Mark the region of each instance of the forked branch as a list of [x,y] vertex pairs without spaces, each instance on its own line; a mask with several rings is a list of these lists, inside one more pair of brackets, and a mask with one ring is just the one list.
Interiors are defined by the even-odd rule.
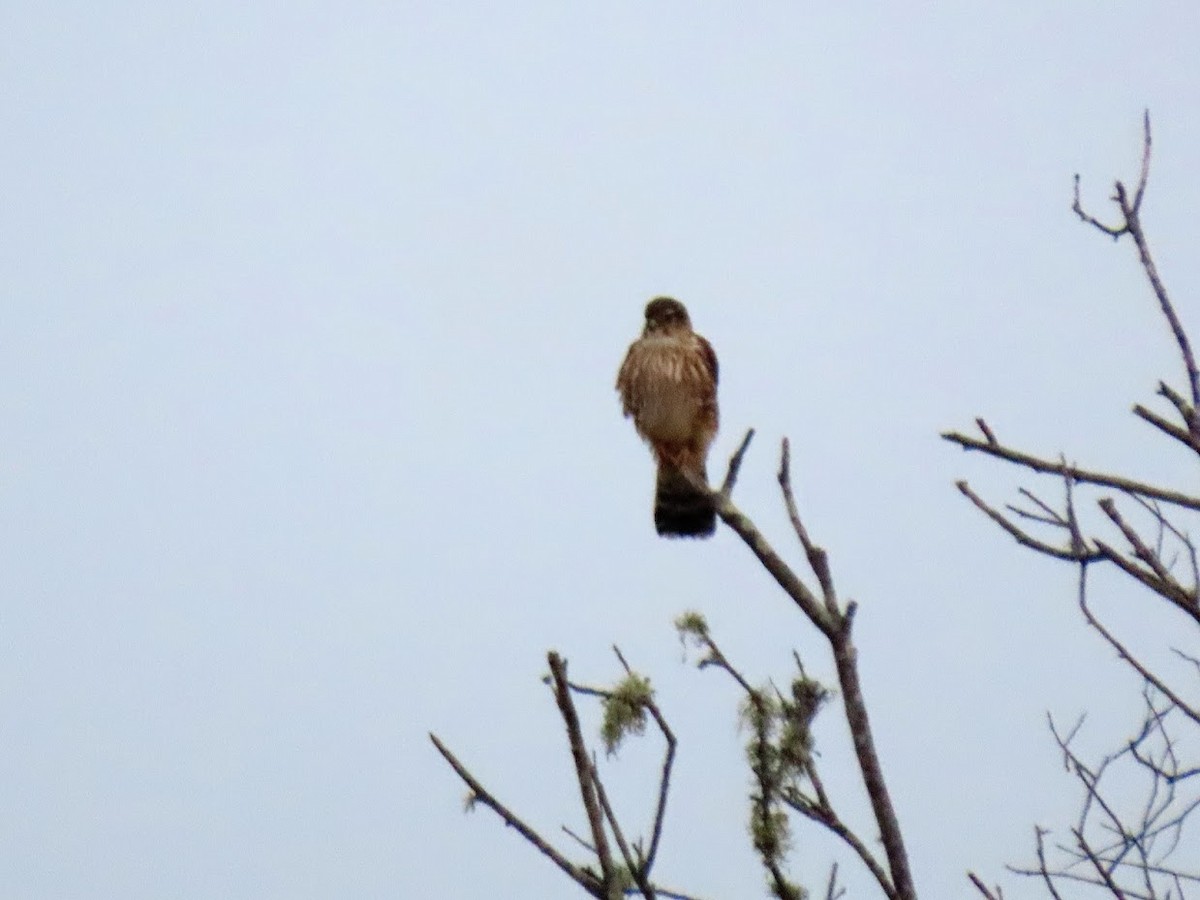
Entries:
[[1142,267],[1150,283],[1163,314],[1169,324],[1186,371],[1191,395],[1192,411],[1188,423],[1193,434],[1198,436],[1195,408],[1200,406],[1200,372],[1187,334],[1155,266],[1140,218],[1141,208],[1149,176],[1152,142],[1149,112],[1145,111],[1143,119],[1143,150],[1140,177],[1132,197],[1121,180],[1116,181],[1112,198],[1122,217],[1117,226],[1107,226],[1083,210],[1080,195],[1080,177],[1076,174],[1073,210],[1082,220],[1115,239],[1127,234],[1134,240]]
[[[552,650],[547,656],[550,672],[546,680],[552,689],[559,714],[566,728],[569,749],[590,834],[585,839],[564,826],[564,831],[596,860],[592,865],[576,864],[489,792],[435,735],[430,735],[433,744],[469,788],[468,807],[481,803],[495,812],[586,892],[600,900],[611,900],[637,893],[646,900],[696,900],[693,896],[659,886],[651,878],[662,835],[676,747],[676,738],[650,692],[648,682],[631,670],[617,647],[613,648],[626,672],[626,679],[611,691],[573,683],[568,679],[566,660]],[[606,703],[606,713],[618,706],[627,723],[646,713],[656,722],[667,746],[658,788],[648,851],[640,842],[628,840],[603,783],[593,754],[586,746],[573,694],[597,697]]]
[[429,737],[438,751],[469,788],[468,807],[480,802],[491,809],[504,820],[506,825],[513,828],[524,838],[592,896],[602,897],[600,884],[593,874],[569,861],[565,856],[488,791],[442,742],[435,734],[430,733]]
[[742,539],[781,588],[828,641],[834,659],[844,711],[860,770],[887,858],[887,873],[880,868],[871,870],[887,896],[893,900],[916,900],[916,891],[899,822],[886,783],[875,744],[857,665],[857,650],[852,640],[852,628],[857,606],[852,600],[843,609],[839,606],[826,553],[811,540],[798,512],[790,477],[790,448],[786,439],[782,442],[780,470],[778,478],[788,514],[821,591],[820,598],[786,563],[748,517],[732,501],[731,494],[739,468],[754,432],[749,432],[732,458],[721,491],[710,492],[719,517]]
[[1031,469],[1036,472],[1072,479],[1075,483],[1106,487],[1156,500],[1192,510],[1200,510],[1200,497],[1183,492],[1159,487],[1148,482],[1119,475],[1081,468],[1072,464],[1031,454],[1002,444],[993,437],[978,438],[955,431],[943,432],[941,438],[961,446],[964,450],[981,452],[989,456]]
[[[1084,793],[1079,816],[1064,842],[1051,844],[1049,830],[1035,829],[1036,865],[1011,870],[1039,879],[1051,897],[1061,900],[1065,892],[1085,885],[1106,896],[1144,900],[1178,900],[1200,885],[1200,875],[1176,864],[1171,855],[1182,845],[1183,825],[1200,810],[1200,794],[1184,795],[1182,787],[1200,768],[1181,763],[1181,745],[1166,720],[1193,728],[1200,724],[1200,713],[1189,689],[1177,689],[1135,654],[1092,610],[1087,595],[1088,565],[1108,562],[1200,625],[1200,564],[1196,547],[1185,527],[1171,519],[1200,509],[1200,496],[1141,480],[1083,468],[1026,452],[1002,443],[983,419],[976,419],[982,437],[947,431],[943,437],[965,449],[1061,478],[1067,490],[1064,506],[1057,510],[1023,489],[1037,509],[1007,508],[1021,523],[982,500],[964,481],[957,486],[974,505],[1021,544],[1040,554],[1079,565],[1079,607],[1086,622],[1145,685],[1145,714],[1138,735],[1091,767],[1076,753],[1072,743],[1083,721],[1063,735],[1051,720],[1051,731],[1062,753],[1066,768],[1078,781]],[[1144,134],[1140,175],[1133,191],[1117,180],[1112,198],[1120,217],[1112,226],[1083,210],[1078,174],[1075,178],[1073,211],[1084,222],[1116,240],[1129,234],[1136,247],[1140,264],[1170,330],[1189,385],[1183,394],[1161,381],[1156,392],[1170,403],[1177,420],[1137,404],[1133,413],[1163,434],[1200,455],[1200,375],[1191,343],[1154,263],[1140,218],[1150,170],[1152,142],[1148,113],[1143,120]],[[1115,541],[1080,531],[1072,489],[1076,486],[1117,490],[1150,519],[1148,528],[1134,522],[1111,496],[1096,497],[1096,508],[1120,537]],[[1128,813],[1129,785],[1142,778],[1140,802]],[[1065,543],[1044,540],[1032,531],[1045,528],[1066,537]],[[987,899],[996,896],[973,875],[971,881]],[[1191,571],[1181,576],[1177,563],[1184,559]]]

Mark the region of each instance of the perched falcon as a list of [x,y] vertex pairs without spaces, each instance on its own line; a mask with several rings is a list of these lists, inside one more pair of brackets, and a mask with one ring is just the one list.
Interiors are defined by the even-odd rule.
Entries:
[[654,513],[657,532],[664,536],[708,537],[715,530],[715,512],[711,500],[697,490],[681,472],[686,472],[706,483],[706,455],[718,429],[717,385],[719,364],[709,341],[693,331],[686,307],[675,299],[657,296],[645,308],[645,325],[641,336],[631,344],[619,371],[616,384],[626,417],[632,417],[638,434],[650,444],[658,466]]

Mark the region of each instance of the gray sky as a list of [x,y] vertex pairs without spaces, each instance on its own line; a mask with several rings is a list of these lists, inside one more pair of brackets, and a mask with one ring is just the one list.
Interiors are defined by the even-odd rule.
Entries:
[[[992,499],[1008,499],[1017,476],[955,452],[936,435],[985,413],[1002,437],[1037,450],[1180,481],[1180,460],[1126,413],[1178,368],[1131,251],[1081,226],[1069,212],[1072,173],[1081,172],[1088,205],[1103,214],[1113,177],[1136,175],[1142,108],[1153,110],[1157,153],[1145,215],[1162,270],[1192,324],[1200,141],[1196,3],[871,4],[523,4],[516,10],[478,4],[37,4],[11,0],[0,9],[0,258],[3,268],[0,446],[0,894],[7,897],[568,897],[575,889],[485,810],[464,818],[461,787],[426,741],[435,729],[500,795],[549,834],[579,822],[561,728],[540,678],[550,646],[586,681],[614,678],[613,641],[652,678],[684,744],[660,870],[664,883],[708,896],[755,896],[762,880],[745,838],[745,779],[730,687],[683,664],[670,620],[695,607],[750,676],[785,675],[792,646],[824,677],[831,671],[818,642],[730,533],[707,543],[663,543],[651,528],[652,463],[618,409],[612,377],[650,295],[678,295],[720,353],[722,420],[715,471],[751,424],[760,430],[736,499],[797,560],[773,481],[780,435],[794,439],[795,482],[810,531],[829,549],[843,595],[857,598],[864,684],[920,886],[928,897],[963,896],[968,866],[990,874],[1029,855],[1033,823],[1057,824],[1074,805],[1042,718],[1091,708],[1097,747],[1129,726],[1136,690],[1077,621],[1071,572],[1023,553],[966,506],[951,483],[966,474]],[[864,812],[834,711],[820,733],[831,783],[853,816]],[[639,822],[659,748],[623,752],[611,777]],[[793,873],[815,885],[826,876],[830,843],[801,827]],[[1097,586],[1114,617],[1130,595],[1116,582]]]

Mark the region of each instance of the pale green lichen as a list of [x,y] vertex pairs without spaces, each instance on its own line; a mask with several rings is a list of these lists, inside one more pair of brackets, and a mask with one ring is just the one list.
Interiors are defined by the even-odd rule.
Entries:
[[636,673],[630,673],[612,689],[611,695],[603,700],[604,715],[601,730],[601,735],[608,754],[615,753],[624,739],[631,734],[641,735],[645,731],[647,705],[652,700],[653,694],[649,679]]
[[694,641],[704,642],[709,636],[709,628],[703,615],[698,612],[689,610],[677,617],[674,623],[675,627],[679,633],[680,639],[686,641],[689,637]]

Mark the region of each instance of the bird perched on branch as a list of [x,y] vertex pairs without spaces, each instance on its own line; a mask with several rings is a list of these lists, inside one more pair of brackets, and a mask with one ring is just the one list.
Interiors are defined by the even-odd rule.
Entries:
[[618,373],[616,387],[620,395],[625,417],[632,417],[638,434],[649,444],[658,465],[654,517],[657,533],[669,537],[708,537],[715,530],[715,509],[708,495],[697,490],[688,475],[707,485],[706,466],[707,453],[718,429],[717,383],[719,370],[716,355],[708,341],[693,330],[686,308],[678,300],[659,296],[647,303],[643,334],[631,344]]

